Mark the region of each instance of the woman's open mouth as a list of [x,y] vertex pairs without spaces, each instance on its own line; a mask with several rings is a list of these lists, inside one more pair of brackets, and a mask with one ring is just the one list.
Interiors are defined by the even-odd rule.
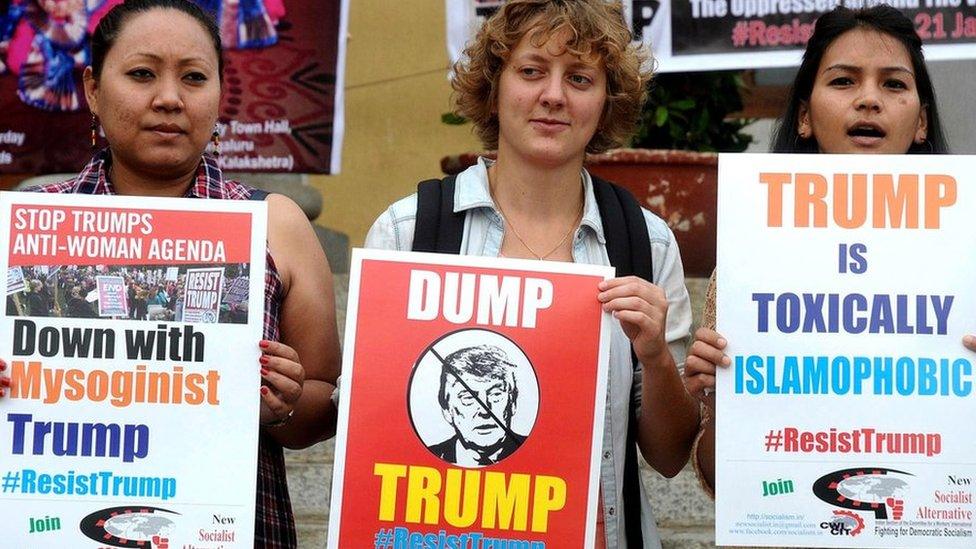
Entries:
[[886,136],[886,132],[881,128],[876,125],[867,123],[853,125],[848,131],[847,134],[856,144],[864,146],[874,146],[881,142]]

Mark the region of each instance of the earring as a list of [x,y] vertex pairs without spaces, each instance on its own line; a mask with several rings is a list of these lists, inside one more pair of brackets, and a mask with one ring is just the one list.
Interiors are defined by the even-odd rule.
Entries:
[[90,147],[92,151],[96,151],[97,144],[98,124],[96,114],[92,113],[90,128]]
[[798,131],[798,134],[801,139],[807,139],[808,135],[807,136],[807,131],[804,129],[802,129]]
[[212,148],[212,152],[213,156],[218,157],[220,156],[220,137],[218,127],[219,126],[215,125],[211,138]]

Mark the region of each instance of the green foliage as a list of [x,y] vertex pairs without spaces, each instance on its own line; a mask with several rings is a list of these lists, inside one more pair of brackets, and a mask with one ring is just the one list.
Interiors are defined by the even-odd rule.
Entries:
[[636,148],[675,149],[698,151],[742,152],[753,139],[741,130],[753,120],[745,119],[726,119],[728,115],[743,109],[740,91],[742,83],[739,71],[720,72],[668,73],[656,75],[651,84],[651,92],[641,116],[641,123],[631,145]]
[[443,124],[450,125],[462,125],[467,123],[469,121],[464,117],[459,115],[452,112],[446,112],[441,115],[441,120]]

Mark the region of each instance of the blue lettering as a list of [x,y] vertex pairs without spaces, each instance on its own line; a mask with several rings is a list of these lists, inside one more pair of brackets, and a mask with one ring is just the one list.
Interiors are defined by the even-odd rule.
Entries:
[[[903,334],[910,334],[915,333],[914,329],[908,322],[908,296],[903,294],[899,294],[895,296],[896,301],[897,321],[897,329],[896,333]],[[918,318],[918,312],[924,310],[926,304],[926,300],[925,296],[916,296],[916,321]]]
[[761,371],[764,366],[762,357],[751,355],[746,359],[746,370],[751,379],[747,383],[747,390],[749,394],[761,394],[764,390],[764,379]]
[[757,303],[757,332],[764,333],[768,331],[768,316],[769,302],[773,300],[775,294],[769,293],[754,293],[751,299]]
[[831,379],[832,393],[840,395],[847,394],[850,390],[851,383],[850,374],[851,365],[849,360],[845,357],[835,357],[831,364]]
[[900,395],[906,396],[914,393],[915,389],[915,363],[910,357],[900,357],[897,362],[898,375],[896,377],[896,389]]
[[796,294],[790,293],[783,293],[777,299],[777,328],[784,333],[793,333],[800,327],[800,299]]
[[859,318],[854,315],[856,311],[863,312],[867,310],[867,299],[863,295],[854,293],[846,295],[843,301],[844,317],[844,330],[849,333],[862,333],[866,327],[867,321],[863,316]]
[[7,413],[7,421],[13,423],[12,454],[23,455],[24,451],[25,433],[25,426],[32,421],[32,414],[21,414]]
[[893,359],[890,357],[874,357],[874,394],[881,395],[891,395],[893,390]]
[[827,329],[826,328],[823,316],[823,310],[824,294],[813,294],[805,293],[803,296],[805,313],[802,332],[806,333],[815,332],[821,333]]
[[840,307],[839,306],[839,294],[829,294],[827,299],[828,301],[828,333],[838,333],[838,316]]
[[797,357],[793,356],[787,356],[784,361],[783,370],[783,377],[782,392],[785,394],[803,394],[807,392],[801,387],[799,367]]
[[742,394],[743,390],[743,368],[743,357],[738,354],[735,358],[735,364],[734,371],[735,379],[735,388],[734,390],[736,394]]
[[863,382],[871,377],[871,361],[868,357],[856,356],[853,358],[854,384],[853,394],[862,394],[862,388]]
[[936,394],[938,384],[936,375],[937,367],[935,360],[928,358],[920,358],[918,361],[919,375],[919,381],[918,394],[924,396],[931,396]]
[[870,325],[868,329],[869,333],[894,333],[894,329],[890,299],[888,295],[875,295],[873,301]]
[[953,390],[954,394],[961,397],[969,396],[972,391],[972,382],[963,378],[972,376],[972,365],[968,359],[960,358],[953,361],[953,371],[954,375]]
[[[937,333],[944,336],[947,332],[948,317],[951,310],[954,299],[954,296],[950,295],[944,296],[944,299],[940,299],[940,296],[934,295],[931,298],[933,307],[937,321]],[[930,331],[925,333],[932,333]]]
[[804,356],[804,393],[825,394],[828,392],[828,362],[827,357],[823,356],[814,357],[808,356]]
[[33,421],[32,414],[7,414],[8,422],[13,423],[12,454],[23,455],[27,444],[27,424],[32,423],[31,451],[33,455],[44,455],[48,449],[48,438],[50,438],[50,453],[56,456],[75,456],[120,457],[127,463],[147,457],[149,450],[149,427],[145,425],[125,425],[94,423],[51,422]]

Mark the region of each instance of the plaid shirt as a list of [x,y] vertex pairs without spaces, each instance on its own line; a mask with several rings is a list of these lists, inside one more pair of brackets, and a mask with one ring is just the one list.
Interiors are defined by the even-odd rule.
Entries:
[[[287,487],[285,465],[281,446],[262,433],[259,444],[254,547],[272,549],[297,547],[297,542],[293,516]],[[96,194],[113,195],[117,194],[107,176],[111,155],[107,149],[97,153],[75,178],[59,183],[28,189],[37,192]],[[183,196],[187,198],[246,200],[251,196],[252,188],[237,182],[222,179],[221,171],[212,157],[204,155],[193,183]],[[266,253],[264,339],[276,341],[280,338],[278,323],[283,291],[283,287],[271,254]]]

